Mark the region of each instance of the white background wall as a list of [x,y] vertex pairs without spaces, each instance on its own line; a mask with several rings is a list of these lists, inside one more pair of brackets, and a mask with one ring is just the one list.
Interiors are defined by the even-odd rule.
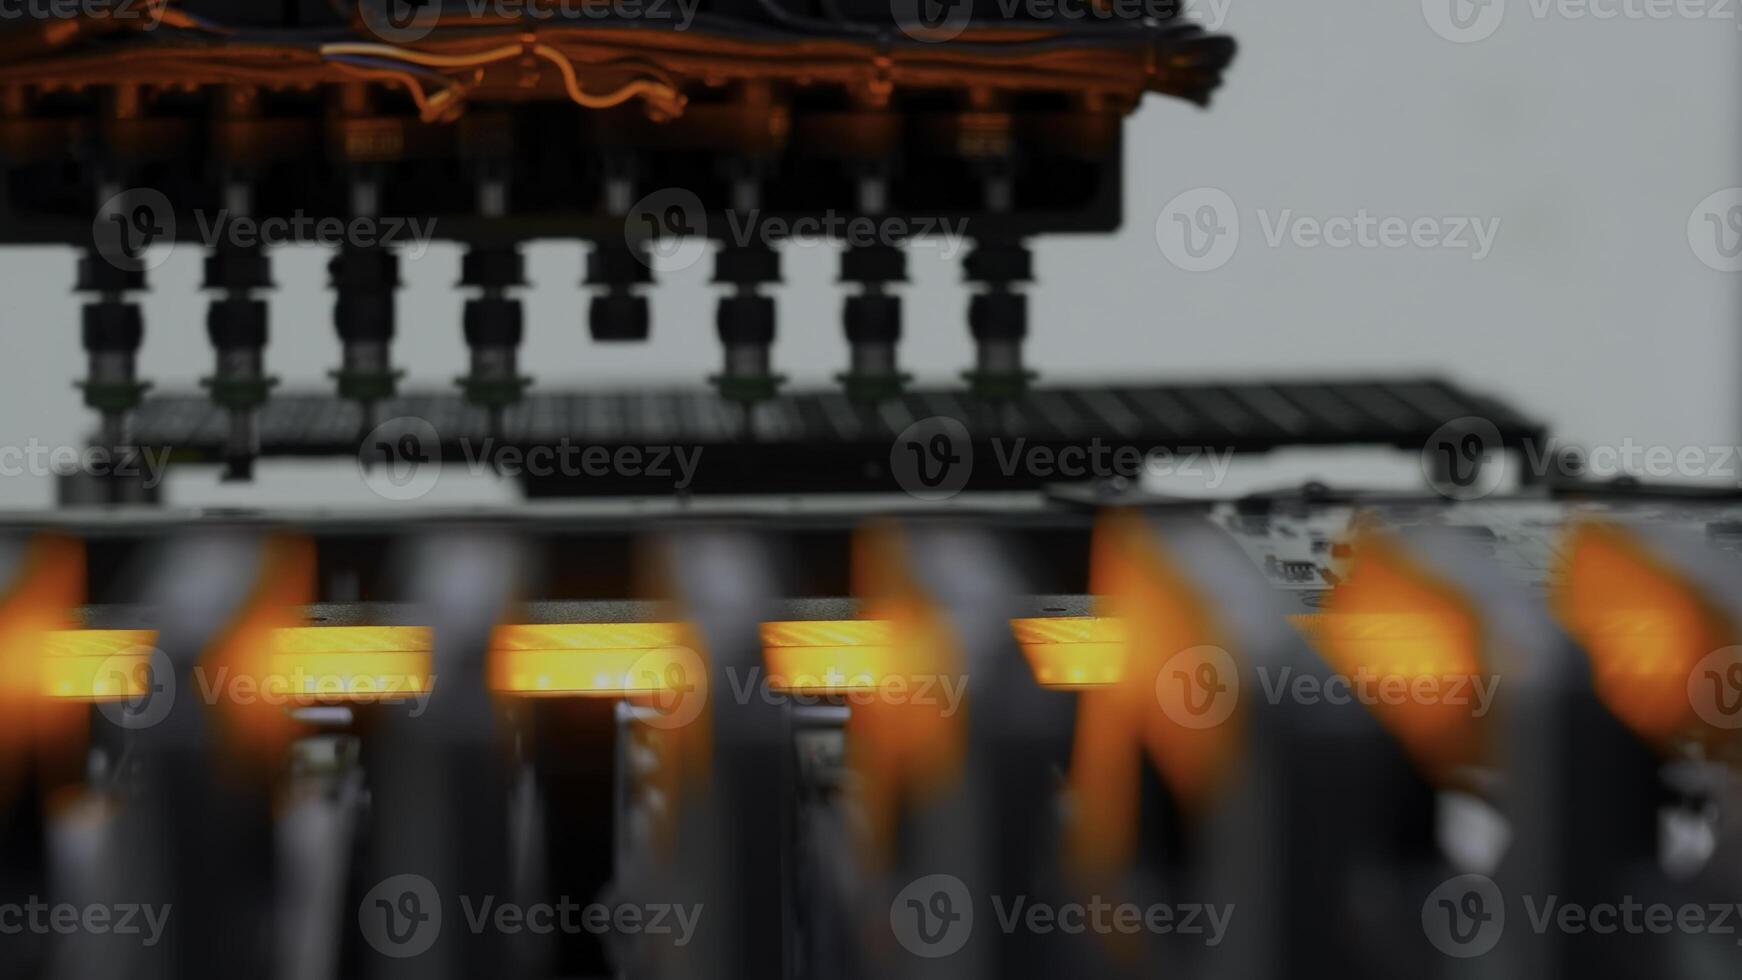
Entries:
[[[1573,440],[1607,444],[1732,445],[1742,438],[1737,392],[1742,275],[1709,269],[1689,244],[1689,214],[1712,192],[1742,184],[1742,17],[1736,0],[1702,0],[1711,17],[1642,17],[1664,0],[1593,0],[1610,18],[1508,0],[1492,37],[1456,44],[1436,34],[1416,0],[1381,3],[1216,0],[1242,51],[1211,111],[1151,97],[1127,128],[1127,224],[1118,236],[1040,241],[1030,356],[1053,379],[1438,372],[1512,399]],[[586,336],[581,246],[549,243],[530,250],[526,363],[543,388],[700,379],[717,368],[707,261],[667,279],[654,297],[655,339],[642,347],[599,347]],[[71,381],[83,373],[70,251],[17,249],[0,254],[0,320],[7,338],[0,370],[0,445],[77,444],[89,423]],[[1468,250],[1270,247],[1261,224],[1285,211],[1310,218],[1463,216],[1500,223],[1491,255],[1475,262]],[[338,356],[320,250],[278,252],[269,363],[288,387],[324,387]],[[396,357],[417,385],[443,387],[463,369],[457,249],[439,247],[406,268]],[[825,383],[844,363],[833,249],[788,251],[777,363],[798,382]],[[210,369],[196,249],[181,249],[153,275],[141,372],[163,388],[190,388]],[[916,252],[903,360],[923,380],[950,381],[971,358],[958,263]],[[1169,263],[1156,243],[1156,219],[1177,194],[1204,186],[1223,190],[1239,210],[1240,247],[1221,269],[1190,274]],[[307,502],[313,485],[267,468],[265,488],[219,491],[202,477],[171,484],[179,501]],[[47,478],[0,476],[0,506],[47,506],[53,497]],[[342,464],[318,482],[320,493],[356,501],[359,483]]]

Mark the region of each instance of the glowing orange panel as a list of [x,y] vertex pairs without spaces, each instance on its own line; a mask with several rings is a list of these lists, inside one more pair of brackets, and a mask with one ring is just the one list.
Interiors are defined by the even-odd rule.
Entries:
[[1055,617],[1011,620],[1012,629],[1029,662],[1036,679],[1043,686],[1060,689],[1082,689],[1114,685],[1123,677],[1128,637],[1125,622],[1109,617]]
[[311,697],[321,700],[364,700],[425,692],[431,689],[430,664],[431,633],[427,628],[410,626],[281,627],[273,632],[273,650],[267,661],[267,675],[261,679],[262,690],[271,694]]
[[1626,529],[1594,522],[1579,525],[1571,531],[1555,598],[1555,608],[1566,629],[1583,644],[1591,660],[1596,691],[1610,710],[1644,738],[1659,742],[1702,731],[1702,707],[1709,716],[1712,709],[1698,676],[1702,663],[1723,661],[1721,667],[1741,659],[1732,655],[1737,636],[1735,626],[1694,585],[1655,559]]
[[689,646],[688,630],[678,623],[578,624],[518,625],[498,627],[492,641],[489,676],[492,688],[513,694],[621,697],[681,688],[690,672],[701,669],[701,661]]
[[[295,698],[324,701],[365,701],[387,696],[419,693],[429,690],[429,630],[419,627],[361,626],[357,627],[292,627],[273,630],[271,653],[261,661],[264,670],[252,676],[250,694],[264,699]],[[61,630],[46,634],[43,653],[43,693],[49,697],[96,701],[135,697],[144,693],[157,633],[149,630]],[[220,683],[215,670],[211,672],[211,683]]]
[[[1396,543],[1381,535],[1372,534],[1357,540],[1347,578],[1329,596],[1329,615],[1316,618],[1307,630],[1319,652],[1339,674],[1362,683],[1371,678],[1434,686],[1438,690],[1471,691],[1482,681],[1483,646],[1481,625],[1475,611],[1457,590],[1411,560]],[[1432,776],[1443,776],[1453,767],[1473,762],[1478,751],[1480,722],[1467,697],[1412,697],[1374,701],[1369,707]]]
[[761,633],[771,688],[804,693],[829,693],[879,687],[894,673],[893,624],[886,620],[840,620],[771,622],[762,624]]
[[[514,625],[498,628],[491,643],[490,676],[492,688],[509,693],[621,697],[666,690],[676,670],[695,670],[699,660],[685,644],[685,630],[679,623]],[[437,679],[430,675],[431,631],[417,626],[281,627],[272,631],[272,649],[254,682],[259,694],[327,701],[363,701],[430,690]],[[103,701],[142,694],[156,633],[146,630],[63,630],[46,635],[42,693],[59,698]]]
[[44,635],[44,655],[41,662],[42,694],[47,697],[86,700],[114,700],[145,694],[150,652],[156,643],[156,632],[148,630],[56,630]]

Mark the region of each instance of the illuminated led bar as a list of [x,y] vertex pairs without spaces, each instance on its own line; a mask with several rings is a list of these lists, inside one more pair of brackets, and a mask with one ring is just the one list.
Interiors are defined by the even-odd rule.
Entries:
[[[492,688],[509,693],[625,696],[659,691],[675,681],[674,670],[695,669],[700,660],[686,647],[682,624],[620,624],[512,625],[496,630],[489,659]],[[273,632],[273,650],[258,681],[261,693],[307,696],[317,700],[366,701],[388,695],[428,692],[435,679],[430,676],[431,632],[417,626],[326,626],[280,628]],[[64,630],[46,634],[41,677],[44,696],[82,700],[110,700],[143,695],[157,635],[151,630]]]
[[1011,620],[1012,630],[1029,663],[1037,682],[1046,687],[1060,689],[1079,689],[1111,685],[1119,680],[1124,670],[1127,635],[1123,621],[1108,617],[1055,617]]
[[125,699],[145,694],[150,652],[156,643],[156,632],[148,630],[58,630],[44,634],[44,656],[41,662],[41,692],[44,697],[100,701]]
[[[1038,682],[1048,688],[1074,690],[1111,686],[1123,677],[1128,636],[1124,622],[1114,617],[1085,617],[1044,617],[1012,620],[1011,626]],[[1287,616],[1291,624],[1311,638],[1323,628],[1324,614],[1302,614]]]
[[[274,631],[274,648],[256,681],[259,694],[266,696],[303,696],[314,700],[365,701],[387,696],[421,693],[430,689],[429,664],[430,637],[427,628],[398,626],[286,627]],[[149,630],[66,630],[47,633],[42,664],[42,693],[48,697],[98,701],[140,696],[145,692],[157,633]]]
[[760,627],[771,688],[808,693],[831,693],[876,687],[886,679],[892,659],[893,624],[885,620],[771,621]]
[[430,662],[431,630],[414,626],[339,626],[335,627],[290,627],[273,630],[273,650],[260,686],[268,693],[313,697],[320,700],[362,701],[397,695],[422,693],[431,689]]
[[[702,669],[682,623],[584,623],[499,626],[492,640],[488,676],[492,689],[512,694],[620,697],[654,693],[681,682],[681,672]],[[430,690],[430,630],[413,626],[312,626],[277,629],[262,690],[339,701],[369,700],[387,693],[421,693]],[[834,693],[875,687],[888,680],[892,658],[893,624],[884,620],[772,621],[760,627],[770,687],[807,693]],[[48,633],[42,693],[59,699],[102,700],[141,695],[156,634],[148,630],[71,630]],[[1058,690],[1088,689],[1117,683],[1124,669],[1126,634],[1123,622],[1109,617],[1043,617],[1011,620],[1011,628],[1039,684]],[[1315,617],[1289,617],[1304,628]]]
[[681,688],[690,672],[702,669],[700,658],[690,648],[685,626],[677,623],[608,623],[588,624],[515,625],[499,627],[493,635],[489,678],[493,689],[515,694],[623,697]]

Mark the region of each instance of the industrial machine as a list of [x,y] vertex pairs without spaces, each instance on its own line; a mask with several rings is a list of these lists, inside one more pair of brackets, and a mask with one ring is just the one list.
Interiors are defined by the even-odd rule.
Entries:
[[[1148,91],[1206,104],[1234,50],[1168,4],[802,0],[97,0],[27,8],[0,22],[0,243],[77,247],[94,450],[249,477],[257,457],[346,457],[395,510],[181,510],[125,464],[65,482],[62,509],[0,518],[0,976],[72,980],[717,978],[724,980],[1119,977],[1728,978],[1742,969],[1742,605],[1742,507],[1730,496],[1585,478],[1574,456],[1543,457],[1544,427],[1492,397],[1434,378],[1047,385],[1023,356],[1033,236],[1111,231],[1122,217],[1121,120]],[[657,274],[714,254],[721,367],[708,388],[570,393],[535,390],[520,360],[523,243],[552,237],[588,241],[586,324],[598,340],[645,339]],[[965,221],[975,358],[957,389],[909,390],[899,357],[904,235]],[[1405,496],[1320,484],[1206,500],[1155,494],[1147,470],[1296,446],[1400,448],[1420,457],[1425,487]],[[804,227],[841,239],[847,361],[836,389],[786,391],[771,356],[781,239]],[[449,392],[394,369],[395,298],[404,230],[463,242],[469,370]],[[271,244],[329,241],[337,363],[330,392],[275,392],[267,357]],[[152,393],[136,368],[149,272],[168,247],[204,248],[214,368],[203,393]],[[535,502],[479,512],[409,506],[478,447]]]
[[464,242],[465,333],[472,365],[458,383],[465,400],[498,424],[531,383],[516,359],[523,331],[521,242],[556,237],[589,241],[587,326],[597,340],[636,342],[652,328],[645,294],[661,268],[696,262],[701,239],[718,241],[714,277],[723,289],[715,319],[724,355],[715,383],[724,399],[753,404],[775,394],[781,377],[769,360],[777,309],[766,288],[780,280],[779,241],[798,228],[845,239],[843,322],[853,355],[841,378],[852,399],[871,403],[899,394],[903,238],[949,222],[975,236],[962,273],[978,289],[969,313],[979,357],[967,371],[969,387],[988,398],[1019,394],[1032,374],[1021,357],[1028,324],[1022,288],[1035,278],[1025,240],[1044,233],[1110,231],[1120,220],[1120,121],[1148,91],[1207,103],[1234,45],[1178,18],[1174,9],[1007,21],[991,3],[902,12],[874,4],[738,3],[366,0],[358,4],[120,2],[109,10],[38,14],[7,31],[0,73],[0,241],[81,244],[88,404],[101,414],[108,445],[134,446],[128,425],[146,387],[132,364],[146,333],[135,297],[164,242],[197,242],[207,249],[208,329],[216,355],[209,400],[226,418],[222,457],[235,476],[246,476],[259,449],[258,414],[271,398],[264,291],[272,287],[268,241],[344,241],[331,262],[340,355],[335,390],[367,419],[398,390],[391,358],[399,245],[413,233]]

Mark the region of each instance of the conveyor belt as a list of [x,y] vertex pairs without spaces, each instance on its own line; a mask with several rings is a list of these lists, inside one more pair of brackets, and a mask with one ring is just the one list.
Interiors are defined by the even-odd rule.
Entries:
[[[893,450],[918,421],[942,417],[959,421],[977,461],[962,490],[1020,490],[1068,480],[1062,475],[1006,465],[1013,450],[1115,447],[1174,450],[1205,449],[1250,453],[1294,446],[1366,445],[1418,449],[1445,422],[1474,415],[1492,422],[1507,448],[1541,436],[1540,426],[1495,399],[1470,393],[1446,381],[1421,378],[1390,381],[1166,384],[1039,388],[1007,404],[978,401],[957,390],[917,390],[872,409],[853,404],[837,391],[792,392],[757,407],[747,428],[742,408],[701,390],[534,394],[507,411],[499,437],[492,440],[486,414],[455,395],[409,395],[383,403],[379,418],[403,421],[393,433],[438,440],[444,462],[477,461],[502,448],[699,448],[702,462],[682,490],[704,493],[878,492],[902,489],[891,470]],[[320,393],[275,396],[259,417],[263,456],[342,456],[357,453],[363,419],[357,406]],[[218,461],[227,422],[203,395],[168,395],[147,400],[134,429],[141,446],[171,449],[177,461],[206,463]],[[552,496],[672,491],[673,476],[592,473],[523,477],[530,494]]]

